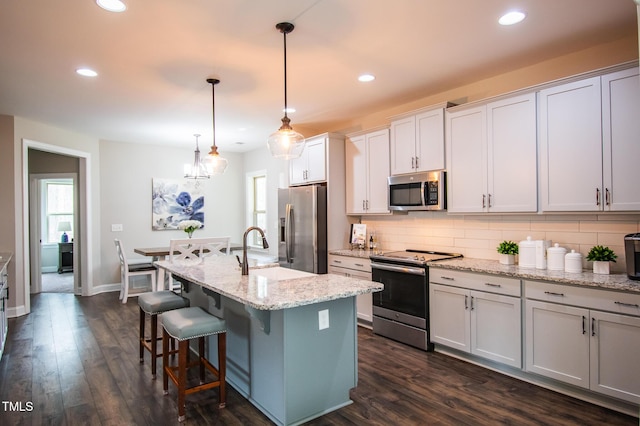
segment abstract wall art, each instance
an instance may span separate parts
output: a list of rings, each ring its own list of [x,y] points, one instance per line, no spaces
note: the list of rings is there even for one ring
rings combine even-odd
[[[152,178],[152,230],[171,230],[178,229],[178,223],[184,220],[199,220],[204,225],[204,182],[195,180],[186,180],[166,179]]]

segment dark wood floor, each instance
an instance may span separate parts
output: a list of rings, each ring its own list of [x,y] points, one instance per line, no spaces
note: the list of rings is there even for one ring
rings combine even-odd
[[[148,360],[142,365],[138,363],[137,328],[137,304],[134,296],[125,306],[118,302],[117,292],[89,297],[50,293],[33,296],[31,315],[10,320],[8,341],[0,366],[0,425],[160,425],[177,423],[176,392],[171,385],[169,396],[163,396],[161,380],[151,381]],[[308,423],[312,425],[567,425],[639,425],[637,419],[537,387],[437,353],[426,353],[375,335],[366,329],[359,329],[359,386],[352,391],[353,404]],[[187,424],[240,425],[269,425],[271,421],[230,388],[226,409],[216,409],[217,389],[187,396]],[[13,408],[13,412],[5,401],[13,402]]]

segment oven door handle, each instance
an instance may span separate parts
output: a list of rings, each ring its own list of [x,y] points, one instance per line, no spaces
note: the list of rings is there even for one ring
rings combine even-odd
[[[426,276],[426,268],[415,268],[406,266],[377,263],[372,261],[371,266],[372,269],[378,269],[388,271],[404,273],[415,275]]]

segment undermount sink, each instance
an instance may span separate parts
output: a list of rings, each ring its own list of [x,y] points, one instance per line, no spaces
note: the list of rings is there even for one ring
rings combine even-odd
[[[256,269],[250,270],[249,275],[257,276],[276,281],[293,279],[310,277],[314,276],[314,274],[303,271],[280,267],[272,267],[270,268],[266,268]]]

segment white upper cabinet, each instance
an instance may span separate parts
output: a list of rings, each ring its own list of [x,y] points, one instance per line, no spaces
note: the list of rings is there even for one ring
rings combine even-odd
[[[444,108],[438,108],[394,119],[391,123],[390,148],[390,167],[391,175],[397,175],[410,173],[444,169],[445,165],[444,138]]]
[[[602,147],[600,77],[594,77],[584,80],[568,83],[539,91],[540,118],[539,123],[541,182],[541,207],[543,211],[602,211]]]
[[[537,212],[536,111],[535,93],[528,93],[499,100],[470,108],[457,110],[446,114],[446,147],[448,190],[448,211],[456,213],[469,212]]]
[[[308,138],[305,142],[305,147],[302,154],[299,158],[290,160],[290,185],[295,185],[308,184],[318,182],[323,182],[327,180],[326,171],[326,149],[327,145],[325,136],[318,136],[320,137]]]
[[[345,144],[346,179],[346,200],[347,214],[389,214],[388,199],[387,178],[389,174],[389,130],[386,129],[349,137]]]
[[[540,135],[541,205],[543,211],[621,211],[640,210],[640,192],[637,188],[640,172],[637,161],[640,157],[640,146],[638,137],[640,129],[640,86],[638,68],[634,68],[565,84],[540,91],[539,97],[540,107],[539,131]]]
[[[604,210],[619,211],[640,210],[640,190],[638,186],[640,179],[640,77],[638,67],[602,76],[603,155],[603,181],[605,194],[604,203]]]

